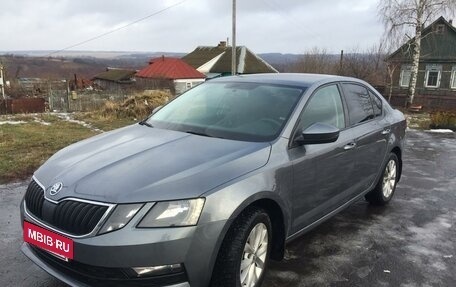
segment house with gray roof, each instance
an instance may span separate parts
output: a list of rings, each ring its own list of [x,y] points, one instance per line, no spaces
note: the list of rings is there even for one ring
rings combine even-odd
[[[417,78],[416,93],[414,101],[414,105],[422,105],[424,109],[456,109],[456,28],[451,20],[447,21],[444,17],[440,17],[428,26],[424,28],[421,43],[421,53]],[[407,99],[407,93],[410,82],[411,75],[412,55],[413,50],[412,41],[408,41],[397,50],[387,57],[386,61],[393,71],[392,76],[392,103],[399,106],[403,106]]]
[[[193,51],[182,58],[185,62],[207,76],[207,78],[211,78],[221,76],[231,75],[232,46],[228,46],[225,41],[221,41],[217,46],[199,46]],[[246,47],[244,46],[236,46],[236,60],[237,66],[236,68],[237,74],[275,73],[279,73],[276,69]]]
[[[106,71],[100,73],[96,75],[92,79],[95,85],[105,90],[111,90],[109,91],[117,90],[121,90],[127,88],[131,88],[135,81],[134,77],[137,71],[133,70],[123,69],[114,68],[107,68]]]

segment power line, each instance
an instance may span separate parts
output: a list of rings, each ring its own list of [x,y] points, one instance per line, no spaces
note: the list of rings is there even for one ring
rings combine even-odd
[[[92,41],[108,35],[116,32],[123,29],[152,17],[162,13],[166,11],[182,4],[189,0],[184,0],[182,1],[174,4],[160,10],[141,18],[129,23],[125,25],[109,31],[88,39],[69,46],[59,50],[54,51],[46,55],[45,57],[48,57],[54,54],[56,54],[69,49],[79,46]]]
[[[309,34],[313,37],[318,37],[314,32],[309,30],[310,29],[302,29],[302,24],[298,21],[296,19],[290,12],[286,10],[279,4],[273,0],[261,0],[264,4],[268,6],[274,11],[279,13],[283,16],[286,21],[290,22],[291,26],[292,27],[296,29],[296,31],[303,33],[303,32]]]

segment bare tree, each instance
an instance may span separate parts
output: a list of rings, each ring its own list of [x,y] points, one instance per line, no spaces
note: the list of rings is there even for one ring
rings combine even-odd
[[[292,72],[308,73],[331,74],[335,74],[337,70],[337,58],[327,52],[326,49],[322,49],[315,47],[308,51],[295,63],[291,69]]]
[[[411,77],[409,85],[407,105],[413,104],[415,93],[421,48],[422,32],[424,25],[441,13],[446,13],[455,9],[456,5],[456,0],[380,0],[379,5],[379,14],[382,20],[385,25],[387,34],[395,38],[399,35],[404,35],[409,38],[412,49],[412,60]]]
[[[387,64],[387,71],[388,79],[387,83],[388,87],[388,102],[391,102],[391,100],[393,89],[393,77],[394,73],[399,66],[400,66],[400,62],[394,61],[388,61]]]
[[[355,48],[350,51],[344,55],[344,62],[343,64],[344,68],[341,74],[346,76],[350,76],[362,79],[374,85],[383,85],[385,77],[384,71],[385,71],[384,63],[385,51],[384,43],[380,41],[380,44],[371,46],[366,48],[362,50]]]

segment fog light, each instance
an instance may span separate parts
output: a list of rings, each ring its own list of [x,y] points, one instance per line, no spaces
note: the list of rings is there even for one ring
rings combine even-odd
[[[182,264],[172,264],[170,265],[165,265],[149,267],[134,267],[132,268],[139,278],[140,277],[154,276],[163,275],[177,273],[182,272],[183,270]]]

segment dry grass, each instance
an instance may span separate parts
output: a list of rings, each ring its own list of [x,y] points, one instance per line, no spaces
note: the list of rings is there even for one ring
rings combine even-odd
[[[409,128],[416,129],[429,129],[430,125],[431,122],[429,113],[424,112],[418,113],[414,113],[404,112],[407,121],[407,125]]]
[[[433,128],[439,128],[456,130],[456,113],[454,112],[445,112],[441,111],[443,112],[434,112],[430,114],[430,127]]]
[[[75,116],[76,119],[84,121],[95,127],[105,131],[125,126],[126,125],[134,123],[147,117],[151,113],[153,109],[168,102],[172,96],[169,92],[154,90],[131,96],[121,103],[107,101],[99,111],[84,113],[80,113]]]

